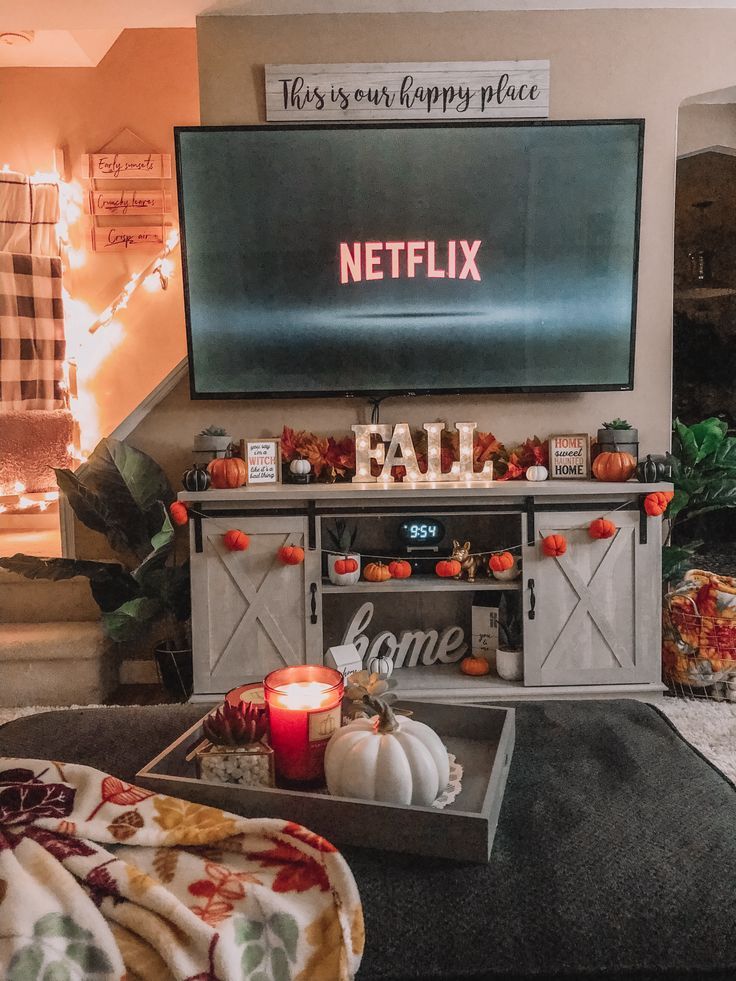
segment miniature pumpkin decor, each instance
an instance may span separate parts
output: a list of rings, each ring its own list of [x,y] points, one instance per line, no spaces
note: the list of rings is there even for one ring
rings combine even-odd
[[[442,578],[452,578],[460,575],[462,568],[461,564],[458,560],[452,559],[438,561],[435,566],[435,571],[436,575]]]
[[[207,467],[213,487],[217,489],[237,488],[242,486],[246,483],[247,469],[245,461],[238,457],[227,457],[211,460]]]
[[[363,575],[365,580],[378,583],[390,580],[392,577],[388,566],[379,562],[367,563],[363,571]]]
[[[464,674],[474,676],[481,676],[490,673],[490,663],[483,657],[466,656],[460,663],[460,669]]]
[[[334,563],[334,570],[337,575],[347,575],[356,572],[358,569],[358,562],[354,559],[350,557],[336,559]]]
[[[223,544],[231,551],[244,551],[248,549],[250,542],[249,536],[240,530],[232,529],[226,532],[223,536]]]
[[[636,458],[630,454],[623,452],[603,452],[598,455],[592,465],[593,474],[599,480],[604,481],[621,482],[629,480],[634,474],[636,470]]]
[[[592,521],[588,528],[589,536],[593,539],[607,539],[612,537],[616,534],[617,526],[611,521],[603,518],[599,518]]]
[[[389,678],[394,669],[394,662],[388,655],[379,653],[368,657],[366,668],[368,672],[383,676],[385,678]]]
[[[548,468],[542,465],[534,465],[527,468],[525,476],[528,481],[539,482],[546,480],[548,477]]]
[[[563,555],[567,549],[567,541],[564,535],[558,534],[546,535],[542,541],[542,548],[545,555],[551,557],[557,557]]]
[[[412,568],[410,563],[405,560],[397,560],[391,562],[388,567],[391,577],[397,579],[406,579],[410,577],[412,573]]]
[[[299,546],[287,545],[280,548],[278,552],[278,556],[281,562],[285,565],[298,565],[304,562],[305,554],[304,549]]]
[[[211,479],[206,467],[195,464],[190,468],[185,471],[182,477],[182,484],[185,490],[192,492],[201,492],[207,490],[211,483]]]
[[[186,525],[189,519],[189,514],[186,505],[181,502],[176,501],[171,504],[169,508],[169,513],[174,524],[181,526]]]
[[[491,555],[489,562],[489,567],[492,572],[502,572],[513,568],[515,564],[514,558],[510,552],[506,551]]]
[[[449,764],[447,751],[438,735],[427,725],[405,716],[396,716],[390,707],[378,698],[368,695],[363,702],[379,714],[374,718],[359,718],[337,729],[327,745],[324,762],[328,792],[333,795],[404,805],[430,806],[449,784]]]
[[[665,492],[652,492],[647,494],[644,500],[644,509],[648,516],[661,516],[666,510],[670,499]]]
[[[300,458],[296,458],[289,463],[289,470],[292,475],[303,477],[311,473],[311,464],[309,460]]]

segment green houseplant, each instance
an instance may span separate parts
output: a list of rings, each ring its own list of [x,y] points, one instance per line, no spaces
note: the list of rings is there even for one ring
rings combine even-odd
[[[602,424],[597,433],[597,444],[599,452],[620,452],[629,453],[636,459],[638,455],[638,430],[633,428],[629,422],[624,419],[617,418]]]
[[[188,625],[190,614],[189,565],[177,561],[175,531],[168,514],[168,507],[174,499],[174,493],[164,472],[150,456],[120,441],[108,437],[99,443],[88,460],[75,471],[60,469],[55,470],[59,487],[80,521],[89,528],[102,534],[121,561],[91,561],[61,558],[44,559],[20,554],[0,558],[0,567],[32,579],[62,580],[82,575],[89,579],[92,595],[100,609],[105,633],[113,642],[128,642],[150,635],[161,641],[158,650],[181,651],[188,653],[189,665],[184,664],[178,674],[191,676],[191,656]]]
[[[667,580],[675,578],[692,563],[693,555],[702,543],[697,538],[699,519],[708,513],[736,507],[736,436],[727,435],[727,424],[718,418],[709,418],[689,427],[676,419],[673,426],[673,451],[667,458],[672,468],[672,476],[675,492],[665,514],[670,523],[663,550],[663,577]]]

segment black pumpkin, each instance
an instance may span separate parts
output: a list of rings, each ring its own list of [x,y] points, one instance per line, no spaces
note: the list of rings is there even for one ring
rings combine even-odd
[[[651,483],[660,481],[671,480],[672,476],[672,471],[671,464],[661,459],[655,459],[649,454],[644,461],[640,462],[637,467],[637,477],[640,482]]]
[[[211,481],[210,475],[205,467],[196,464],[184,472],[182,479],[182,483],[185,490],[192,492],[198,492],[207,490],[210,485]]]

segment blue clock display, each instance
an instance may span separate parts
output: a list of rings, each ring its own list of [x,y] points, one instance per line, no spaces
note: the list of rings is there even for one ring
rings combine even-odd
[[[399,528],[399,537],[404,544],[414,546],[436,546],[444,538],[445,532],[444,525],[439,520],[429,517],[413,517],[402,522]]]

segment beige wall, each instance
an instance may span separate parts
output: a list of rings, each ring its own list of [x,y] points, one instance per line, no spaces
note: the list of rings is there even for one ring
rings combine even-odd
[[[677,157],[691,154],[713,147],[731,148],[736,154],[736,104],[693,104],[682,106],[679,113],[677,144]]]
[[[535,397],[511,396],[390,400],[381,411],[384,422],[406,420],[415,425],[427,419],[477,419],[481,429],[490,429],[507,443],[535,432],[543,437],[554,431],[594,431],[604,419],[623,415],[639,427],[644,450],[661,450],[669,445],[674,189],[678,105],[685,97],[735,84],[736,11],[563,12],[370,15],[199,18],[197,29],[202,123],[215,124],[260,122],[265,118],[263,64],[290,63],[523,59],[548,58],[551,62],[551,118],[646,117],[636,373],[634,392]],[[132,438],[176,471],[186,459],[189,435],[208,422],[223,423],[237,435],[278,433],[283,424],[330,432],[343,431],[367,414],[364,401],[340,400],[189,403],[184,384],[150,416]]]

